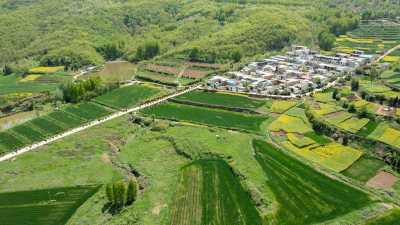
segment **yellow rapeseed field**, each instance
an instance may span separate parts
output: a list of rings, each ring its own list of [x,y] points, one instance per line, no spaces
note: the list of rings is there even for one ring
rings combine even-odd
[[[275,101],[271,107],[271,112],[276,113],[282,113],[288,110],[297,104],[297,102],[293,101]]]
[[[30,73],[46,73],[55,72],[59,70],[64,69],[64,66],[58,66],[56,67],[39,67],[29,70]]]
[[[36,80],[37,78],[41,76],[42,75],[28,75],[28,76],[20,80],[20,82],[27,82]]]
[[[240,94],[236,93],[224,92],[216,92],[219,94],[226,94],[231,95],[244,97],[248,97],[248,95]]]
[[[383,61],[394,62],[400,59],[400,56],[387,56],[383,58]]]
[[[286,115],[282,115],[270,125],[270,129],[273,131],[278,131],[282,130],[288,133],[296,133],[303,134],[313,130],[305,124],[303,120],[297,117],[294,117]]]

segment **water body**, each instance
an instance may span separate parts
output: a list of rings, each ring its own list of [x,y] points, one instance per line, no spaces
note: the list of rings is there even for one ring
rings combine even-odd
[[[133,77],[135,70],[137,67],[137,65],[133,63],[127,62],[110,62],[104,64],[104,68],[100,72],[95,74],[100,76],[102,80],[106,80],[117,77],[121,81],[129,80]]]
[[[3,131],[4,131],[18,125],[30,120],[34,118],[36,118],[36,111],[26,111],[28,112],[23,112],[19,113],[9,116],[1,118],[0,119],[0,132]]]

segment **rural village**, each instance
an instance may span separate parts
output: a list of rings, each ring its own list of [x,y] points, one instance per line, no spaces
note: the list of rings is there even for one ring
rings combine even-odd
[[[275,56],[265,59],[261,62],[252,62],[239,71],[231,72],[227,73],[227,76],[215,76],[208,80],[208,85],[212,88],[219,90],[226,90],[231,92],[256,94],[267,95],[293,95],[294,97],[311,91],[326,84],[330,81],[336,80],[340,74],[346,73],[350,73],[358,67],[374,61],[375,57],[371,55],[366,55],[362,50],[356,50],[350,54],[342,53],[337,53],[333,56],[317,54],[317,51],[310,50],[305,46],[294,46],[291,52],[286,52],[285,56]]]

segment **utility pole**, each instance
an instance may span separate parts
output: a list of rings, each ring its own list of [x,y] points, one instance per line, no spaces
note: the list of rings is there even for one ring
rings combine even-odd
[[[311,44],[311,48],[309,49],[313,50],[314,39],[315,33],[315,23],[313,23],[312,26],[312,35]]]

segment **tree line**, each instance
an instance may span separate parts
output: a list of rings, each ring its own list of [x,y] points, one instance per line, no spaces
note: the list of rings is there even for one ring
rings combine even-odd
[[[115,79],[107,82],[103,82],[100,77],[96,76],[97,77],[91,77],[83,81],[79,81],[76,83],[69,80],[65,80],[61,82],[55,94],[55,98],[58,100],[64,100],[65,102],[69,102],[76,103],[85,100],[89,100],[95,97],[114,89],[118,88],[120,85],[119,81]]]
[[[132,204],[133,202],[137,200],[138,189],[137,186],[136,182],[132,180],[130,180],[128,184],[128,187],[126,187],[124,182],[114,183],[107,183],[106,186],[106,195],[109,202],[117,211],[121,210],[124,206]]]

